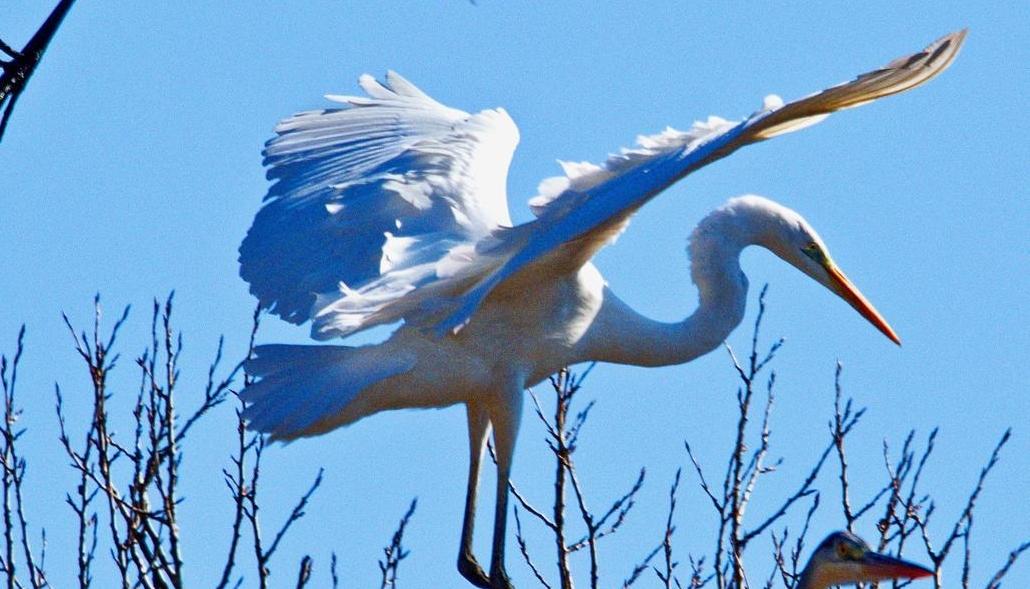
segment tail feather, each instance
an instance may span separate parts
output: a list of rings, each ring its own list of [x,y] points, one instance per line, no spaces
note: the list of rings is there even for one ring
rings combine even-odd
[[[288,440],[323,432],[325,428],[318,426],[344,410],[362,390],[379,381],[407,371],[414,365],[414,355],[389,352],[382,346],[351,347],[337,346],[263,345],[255,348],[255,356],[245,364],[246,373],[258,380],[241,391],[240,395],[246,406],[243,413],[250,429],[269,434],[273,439]]]

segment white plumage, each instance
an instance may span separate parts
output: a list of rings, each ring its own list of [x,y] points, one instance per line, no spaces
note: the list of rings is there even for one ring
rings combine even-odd
[[[311,322],[314,339],[343,337],[376,325],[404,322],[385,343],[361,347],[261,345],[245,369],[258,380],[242,392],[250,427],[281,440],[316,435],[385,409],[467,405],[470,441],[469,484],[459,558],[459,571],[477,586],[509,587],[503,564],[508,475],[520,417],[523,390],[565,365],[594,360],[652,366],[690,361],[718,346],[743,317],[748,282],[738,266],[739,251],[750,245],[764,246],[843,298],[889,337],[898,341],[890,327],[832,262],[821,239],[799,214],[764,198],[751,196],[731,200],[700,223],[691,238],[691,274],[700,291],[699,308],[683,322],[661,323],[640,316],[612,294],[589,259],[624,228],[637,208],[683,176],[744,146],[818,122],[831,113],[917,86],[947,68],[964,39],[964,31],[943,37],[925,50],[845,83],[790,103],[767,96],[761,110],[735,123],[714,116],[684,132],[672,129],[638,138],[636,147],[611,156],[602,165],[562,162],[564,176],[544,180],[530,205],[537,219],[512,227],[505,192],[507,170],[518,139],[517,127],[502,108],[471,115],[438,103],[393,71],[382,84],[367,75],[360,78],[366,97],[328,96],[343,107],[302,113],[282,120],[264,152],[272,186],[240,249],[241,275],[266,309],[293,323]],[[491,426],[498,453],[498,488],[490,575],[485,574],[472,555],[472,529],[479,465],[486,435]]]
[[[312,335],[317,339],[338,338],[370,326],[400,318],[386,307],[408,293],[437,280],[436,264],[489,236],[498,227],[511,225],[505,198],[507,167],[518,139],[518,129],[503,110],[487,111],[473,116],[437,103],[398,75],[390,73],[385,87],[367,75],[359,81],[370,97],[332,97],[350,108],[300,113],[281,122],[264,150],[269,179],[275,181],[266,198],[271,200],[258,215],[241,248],[241,274],[263,305],[290,322],[313,320]]]

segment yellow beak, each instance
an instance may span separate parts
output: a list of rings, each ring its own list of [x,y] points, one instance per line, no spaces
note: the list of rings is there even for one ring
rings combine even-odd
[[[838,294],[843,298],[865,318],[881,332],[897,345],[901,345],[900,339],[884,318],[847,277],[832,261],[826,260],[824,267],[836,286]]]

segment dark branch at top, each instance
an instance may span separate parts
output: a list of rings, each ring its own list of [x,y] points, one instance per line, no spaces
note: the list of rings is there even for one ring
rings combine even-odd
[[[19,53],[0,40],[0,50],[12,59],[8,61],[0,61],[3,73],[0,77],[0,107],[4,108],[0,124],[0,142],[2,139],[16,102],[39,63],[46,49],[75,0],[61,0],[25,46]]]

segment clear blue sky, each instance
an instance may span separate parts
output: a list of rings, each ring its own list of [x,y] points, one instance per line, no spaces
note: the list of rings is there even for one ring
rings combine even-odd
[[[410,2],[196,3],[81,2],[74,7],[19,104],[0,150],[0,304],[0,349],[10,352],[20,323],[30,328],[21,384],[33,527],[48,527],[50,575],[59,587],[73,583],[72,536],[62,494],[74,478],[57,443],[51,387],[59,379],[69,396],[69,413],[85,418],[87,382],[60,321],[60,310],[85,325],[93,293],[101,291],[111,310],[133,303],[115,395],[127,410],[135,376],[129,359],[143,349],[150,300],[175,288],[186,342],[182,405],[189,405],[220,333],[234,357],[242,351],[253,301],[237,274],[236,249],[266,191],[259,151],[279,117],[321,105],[323,93],[355,93],[358,74],[396,69],[443,102],[468,110],[504,105],[520,126],[523,139],[512,166],[509,193],[515,219],[525,220],[538,181],[557,172],[555,158],[595,161],[644,134],[714,114],[735,118],[756,109],[768,92],[796,98],[920,48],[943,33],[969,26],[968,44],[951,69],[923,89],[833,117],[822,125],[747,149],[676,186],[642,210],[626,234],[596,260],[614,288],[631,304],[661,319],[681,318],[695,304],[683,250],[692,224],[728,197],[749,191],[766,195],[800,210],[823,235],[836,259],[897,329],[906,345],[899,350],[832,296],[764,251],[748,251],[743,261],[753,285],[771,283],[766,334],[788,338],[777,363],[779,391],[773,454],[787,457],[782,471],[767,480],[770,502],[793,488],[824,442],[831,405],[834,361],[845,362],[845,388],[870,410],[852,441],[853,478],[860,498],[881,483],[881,440],[898,445],[909,428],[942,430],[925,486],[938,497],[938,533],[956,517],[984,459],[1006,426],[1016,432],[981,500],[976,523],[974,578],[993,572],[1011,547],[1030,536],[1030,407],[1025,365],[1030,357],[1030,274],[1027,117],[1030,14],[1023,2],[728,3],[724,2],[602,3],[435,0]],[[405,587],[461,587],[454,568],[466,474],[464,412],[454,409],[381,415],[324,437],[268,450],[265,471],[266,522],[273,526],[322,465],[327,479],[273,566],[278,584],[293,580],[300,553],[311,552],[323,582],[330,549],[338,552],[347,587],[377,584],[376,558],[411,496],[421,500],[406,543],[413,550],[400,575]],[[686,366],[662,369],[598,366],[582,396],[599,400],[582,440],[580,467],[595,506],[620,493],[644,464],[650,476],[625,530],[602,547],[604,585],[615,586],[661,534],[668,485],[677,466],[688,465],[681,441],[691,438],[705,463],[716,464],[729,444],[735,383],[726,355],[720,351]],[[184,525],[190,585],[216,578],[228,539],[230,500],[220,478],[232,445],[231,408],[210,415],[186,451]],[[711,550],[714,519],[692,476],[685,476],[676,544],[680,557]],[[553,470],[528,408],[514,475],[526,492],[544,502]],[[20,1],[0,5],[0,37],[19,47],[46,15],[50,3]],[[260,340],[304,343],[308,331],[268,318]],[[826,500],[816,523],[817,535],[843,525],[835,502]],[[482,560],[488,560],[488,503],[476,541]],[[514,549],[508,567],[521,586],[533,586]],[[1011,587],[1030,586],[1029,560],[1010,576]],[[549,563],[552,545],[534,535],[534,553]],[[743,348],[748,334],[742,328],[729,341]],[[103,553],[98,578],[111,571]],[[836,490],[830,470],[820,484]]]

